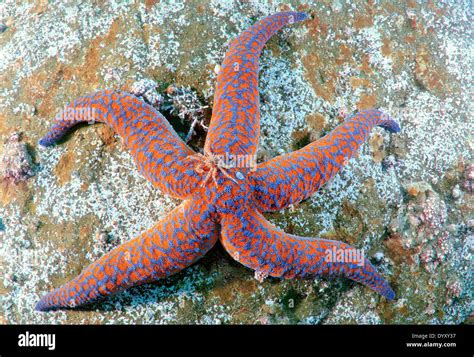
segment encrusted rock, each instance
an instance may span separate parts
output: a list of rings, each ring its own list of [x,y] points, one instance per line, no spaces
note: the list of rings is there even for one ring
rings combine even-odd
[[[25,143],[21,141],[21,137],[20,133],[14,132],[10,136],[4,143],[3,152],[0,158],[0,178],[5,181],[14,183],[15,184],[21,181],[25,181],[33,175],[32,160]]]

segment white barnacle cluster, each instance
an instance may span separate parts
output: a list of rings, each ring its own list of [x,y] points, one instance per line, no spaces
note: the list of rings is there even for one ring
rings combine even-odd
[[[172,85],[167,88],[164,102],[161,108],[163,110],[168,111],[172,114],[178,116],[183,123],[190,124],[190,128],[185,138],[186,143],[190,140],[194,132],[196,125],[198,125],[207,131],[207,127],[204,123],[204,115],[205,109],[209,107],[203,104],[195,91],[188,86],[174,86]]]
[[[159,109],[162,104],[164,103],[164,99],[162,95],[157,91],[157,83],[150,79],[145,78],[140,80],[136,82],[131,86],[130,93],[138,97],[142,97],[146,102],[154,107],[154,108]]]

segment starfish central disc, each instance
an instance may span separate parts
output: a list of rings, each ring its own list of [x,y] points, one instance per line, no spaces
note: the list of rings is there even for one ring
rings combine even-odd
[[[226,177],[236,183],[238,182],[226,171],[233,167],[229,165],[226,165],[224,161],[220,155],[205,152],[204,154],[198,153],[187,157],[186,160],[189,161],[195,161],[196,165],[193,169],[199,174],[206,174],[200,185],[203,188],[212,176],[213,181],[216,187],[218,186],[217,175],[219,171]]]

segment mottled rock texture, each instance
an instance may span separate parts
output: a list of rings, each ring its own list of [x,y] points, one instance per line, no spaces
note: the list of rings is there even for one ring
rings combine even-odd
[[[0,180],[0,323],[377,323],[458,323],[469,321],[472,299],[473,187],[472,101],[470,97],[470,69],[473,64],[468,1],[305,1],[161,1],[138,3],[93,1],[72,5],[42,1],[0,5],[0,131],[0,156],[4,157],[13,134],[21,133],[18,151],[26,158],[28,173],[19,180]],[[216,73],[230,39],[267,14],[288,9],[305,10],[313,19],[279,32],[262,52],[260,77],[262,133],[259,161],[299,148],[327,133],[353,111],[378,106],[400,122],[403,130],[398,136],[374,129],[370,140],[330,184],[301,205],[266,217],[289,233],[338,239],[362,248],[396,290],[397,299],[390,303],[366,288],[346,280],[281,281],[273,278],[257,283],[251,271],[233,261],[219,245],[192,267],[166,280],[132,289],[82,310],[39,313],[33,310],[39,296],[76,276],[82,268],[118,244],[142,232],[179,203],[154,190],[137,171],[119,139],[105,125],[81,126],[52,150],[37,146],[62,106],[80,96],[106,87],[133,91],[154,105],[169,104],[164,113],[184,139],[193,121],[176,113],[188,113],[183,106],[172,109],[173,100],[166,100],[170,88],[187,88],[202,110],[190,143],[196,150],[202,147],[211,112]]]

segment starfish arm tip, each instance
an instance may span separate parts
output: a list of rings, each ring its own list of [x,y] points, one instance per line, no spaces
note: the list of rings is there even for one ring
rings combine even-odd
[[[48,308],[43,299],[40,299],[36,304],[34,309],[36,310],[34,311],[44,312],[48,311]]]
[[[401,130],[400,124],[387,114],[380,111],[380,117],[381,117],[379,126],[387,130],[391,133],[399,133]]]
[[[36,304],[34,310],[40,312],[46,312],[56,310],[62,306],[63,305],[59,302],[53,302],[53,298],[56,293],[57,289],[55,289],[42,297]]]
[[[394,300],[396,295],[394,291],[392,289],[388,283],[386,283],[384,288],[380,291],[380,294],[387,298],[390,301]]]
[[[54,145],[55,141],[50,138],[46,136],[38,141],[38,144],[43,147],[50,147]]]

